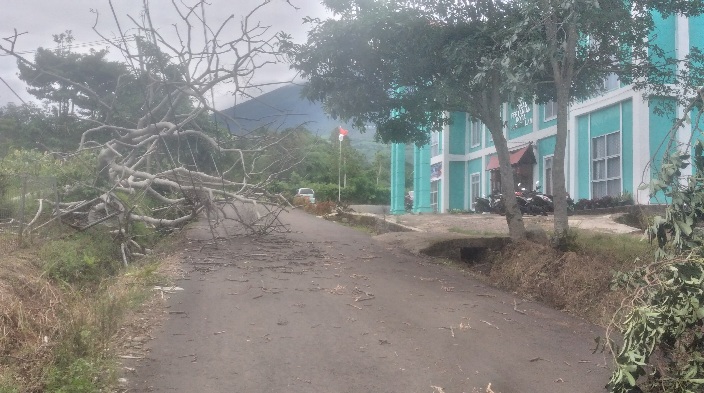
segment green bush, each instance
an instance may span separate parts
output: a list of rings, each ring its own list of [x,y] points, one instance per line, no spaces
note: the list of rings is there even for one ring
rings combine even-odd
[[[74,235],[68,239],[52,241],[41,248],[39,255],[44,269],[49,277],[72,284],[84,284],[97,283],[105,277],[114,275],[119,269],[119,261],[120,255],[119,246],[113,241],[109,235],[96,230]]]
[[[316,202],[334,201],[338,201],[338,193],[340,191],[340,198],[342,202],[356,204],[388,204],[390,200],[390,189],[385,187],[378,187],[369,180],[362,178],[358,178],[351,181],[346,188],[342,188],[338,191],[338,186],[337,184],[327,183],[311,183],[301,184],[300,187],[309,187],[314,190]]]
[[[56,178],[57,187],[70,186],[80,184],[80,187],[69,187],[71,193],[65,198],[74,199],[83,199],[97,196],[100,192],[92,186],[95,176],[95,167],[96,157],[95,152],[87,151],[72,156],[68,159],[62,160],[56,159],[53,155],[40,152],[36,150],[15,150],[2,159],[2,165],[0,165],[0,174],[11,179],[21,175],[48,177]]]
[[[16,384],[9,375],[0,375],[0,393],[19,393],[20,391]]]
[[[79,358],[66,365],[55,365],[49,371],[46,383],[45,391],[56,393],[94,393],[102,391],[107,385],[104,373],[106,368],[98,361],[93,361],[83,358]]]

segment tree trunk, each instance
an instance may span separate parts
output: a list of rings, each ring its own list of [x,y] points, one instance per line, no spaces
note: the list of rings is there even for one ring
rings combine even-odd
[[[484,123],[491,133],[497,153],[501,178],[501,190],[505,208],[505,213],[510,237],[515,240],[526,239],[526,233],[522,215],[515,196],[513,169],[510,163],[510,154],[507,142],[503,132],[504,124],[501,114],[503,102],[500,90],[501,80],[501,73],[495,70],[488,75],[494,83],[488,84],[495,87],[476,95],[470,99],[474,102],[468,109],[469,113]]]
[[[520,209],[517,203],[515,194],[513,170],[510,164],[510,154],[506,139],[503,133],[503,125],[497,109],[495,119],[485,119],[484,122],[489,129],[492,135],[497,153],[497,157],[499,162],[499,169],[501,177],[501,190],[503,199],[505,206],[505,216],[509,231],[509,235],[513,240],[525,239],[526,235],[525,228]]]
[[[558,86],[557,97],[557,121],[556,142],[553,160],[553,170],[552,174],[553,188],[554,218],[554,228],[556,245],[560,244],[569,228],[567,208],[568,208],[567,199],[565,168],[565,158],[568,124],[569,85],[567,86]]]
[[[554,209],[554,246],[561,248],[565,245],[564,242],[569,226],[567,212],[567,199],[565,175],[564,169],[565,165],[565,156],[568,126],[568,108],[570,101],[575,70],[576,48],[579,36],[576,22],[574,15],[568,20],[559,22],[554,16],[546,19],[545,25],[548,37],[548,45],[554,53],[559,52],[558,48],[563,47],[564,51],[562,59],[552,58],[552,69],[555,82],[557,110],[556,142],[553,167]],[[560,42],[559,30],[563,30],[566,34],[564,43]]]

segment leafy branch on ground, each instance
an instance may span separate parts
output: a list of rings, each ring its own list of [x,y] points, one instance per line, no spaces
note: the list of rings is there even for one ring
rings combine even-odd
[[[630,296],[622,302],[622,312],[617,315],[609,329],[610,337],[617,330],[623,336],[623,343],[619,345],[615,340],[608,342],[615,356],[615,369],[609,383],[610,390],[617,393],[628,393],[636,386],[646,392],[691,393],[703,391],[704,384],[704,232],[700,225],[704,216],[704,142],[698,139],[693,145],[689,143],[678,147],[672,142],[663,158],[658,172],[649,185],[652,197],[666,198],[669,202],[664,216],[654,216],[645,234],[658,245],[656,262],[617,277],[618,284],[630,290]],[[683,113],[699,112],[701,108],[701,96],[704,91],[700,90]],[[701,135],[699,118],[692,122],[692,135]],[[690,116],[676,121],[672,130],[677,130]],[[691,165],[691,176],[683,177],[682,171]]]

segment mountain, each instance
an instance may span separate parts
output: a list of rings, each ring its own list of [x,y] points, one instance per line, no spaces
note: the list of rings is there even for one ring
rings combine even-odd
[[[325,113],[320,103],[313,103],[301,97],[302,86],[292,84],[281,87],[223,111],[238,121],[235,123],[229,120],[225,121],[232,133],[239,135],[246,134],[262,126],[274,130],[282,130],[302,126],[312,133],[325,138],[337,127],[341,126],[349,131],[349,135],[352,145],[369,157],[379,150],[388,150],[387,146],[374,141],[374,129],[368,130],[364,134],[350,125],[331,118]]]

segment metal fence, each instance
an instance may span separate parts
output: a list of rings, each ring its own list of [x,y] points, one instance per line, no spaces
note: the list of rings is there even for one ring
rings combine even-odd
[[[48,177],[25,175],[20,175],[14,177],[0,176],[0,253],[10,252],[23,244],[31,243],[35,236],[40,236],[48,229],[49,225],[41,225],[48,222],[53,215],[54,209],[58,208],[59,197],[55,177]]]

